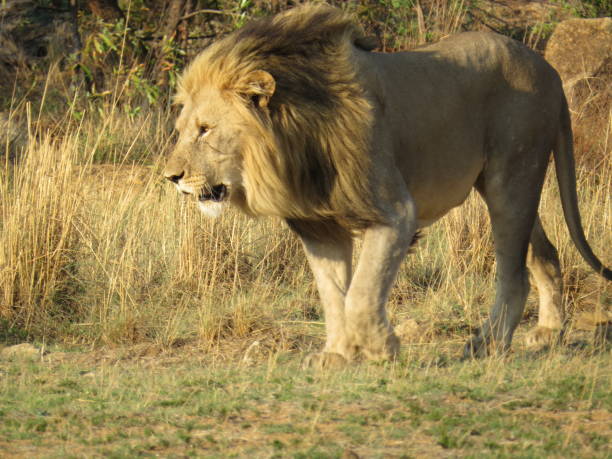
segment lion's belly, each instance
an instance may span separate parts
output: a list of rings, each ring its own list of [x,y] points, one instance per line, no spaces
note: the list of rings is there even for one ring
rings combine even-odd
[[[430,225],[442,217],[453,208],[462,204],[468,196],[478,175],[472,173],[467,175],[451,184],[438,183],[420,184],[409,188],[412,196],[416,204],[417,210],[418,227],[422,228]]]
[[[424,228],[431,225],[441,218],[452,209],[452,208],[462,204],[469,194],[469,192],[461,196],[463,197],[454,204],[450,206],[435,202],[422,202],[417,207],[418,213],[417,224],[418,228]]]

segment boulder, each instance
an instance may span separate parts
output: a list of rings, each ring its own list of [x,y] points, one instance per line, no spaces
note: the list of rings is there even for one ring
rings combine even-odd
[[[585,19],[575,18],[561,22],[555,29],[546,46],[545,57],[558,71],[562,79],[572,115],[577,155],[586,155],[599,161],[602,155],[606,154],[603,134],[608,128],[612,103],[612,18]]]
[[[610,61],[612,57],[612,18],[583,19],[575,18],[564,21],[557,25],[547,44],[544,57],[556,68],[565,84],[571,84],[580,79],[589,78],[597,76],[610,78]]]

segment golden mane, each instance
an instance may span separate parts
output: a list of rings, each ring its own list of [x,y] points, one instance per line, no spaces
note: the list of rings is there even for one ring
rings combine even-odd
[[[246,195],[245,210],[253,214],[270,214],[285,217],[293,229],[319,237],[329,236],[338,231],[354,231],[382,221],[381,214],[372,199],[370,140],[372,125],[372,106],[356,76],[352,59],[353,45],[365,50],[373,48],[351,17],[340,10],[322,5],[307,5],[294,8],[279,15],[254,21],[212,45],[199,55],[186,70],[180,82],[177,98],[179,102],[188,100],[203,86],[212,86],[237,96],[246,76],[257,70],[264,70],[274,77],[276,88],[267,108],[268,116],[247,115],[253,121],[252,138],[246,142],[242,160]]]

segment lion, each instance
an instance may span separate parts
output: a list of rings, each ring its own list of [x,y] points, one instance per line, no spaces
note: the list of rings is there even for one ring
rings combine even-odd
[[[466,356],[480,356],[508,349],[523,312],[529,288],[527,258],[539,292],[539,321],[530,338],[538,342],[558,335],[563,328],[562,279],[557,251],[544,232],[538,213],[541,190],[552,150],[565,218],[574,244],[592,269],[611,280],[611,271],[603,266],[586,241],[578,210],[570,117],[558,73],[545,61],[520,43],[494,33],[466,32],[412,51],[387,54],[374,52],[375,46],[347,13],[327,5],[304,5],[251,23],[209,46],[191,62],[182,75],[175,101],[183,107],[176,121],[178,140],[163,174],[183,192],[194,196],[204,212],[216,216],[230,203],[250,215],[281,217],[300,238],[313,272],[326,319],[326,342],[322,351],[308,358],[307,364],[322,367],[363,357],[374,360],[393,360],[399,353],[399,341],[386,316],[385,306],[398,269],[420,229],[427,227],[464,201],[474,187],[483,198],[489,209],[497,264],[496,296],[489,318],[464,347]],[[356,266],[352,267],[353,241],[362,237],[362,250]]]

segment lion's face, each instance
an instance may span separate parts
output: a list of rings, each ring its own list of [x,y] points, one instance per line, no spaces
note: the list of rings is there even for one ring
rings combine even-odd
[[[179,191],[197,197],[200,209],[208,215],[215,216],[220,213],[225,203],[244,201],[241,170],[242,166],[241,146],[243,142],[245,123],[234,100],[215,88],[203,88],[185,100],[184,105],[175,125],[179,137],[163,174],[175,183]]]
[[[196,197],[203,212],[210,216],[218,216],[226,203],[231,203],[247,211],[247,201],[246,180],[243,174],[243,167],[245,148],[258,142],[263,125],[260,121],[268,116],[267,106],[275,88],[275,82],[271,75],[264,71],[256,70],[247,74],[231,89],[202,84],[190,84],[191,91],[183,90],[179,92],[178,100],[184,105],[176,122],[176,128],[179,138],[164,171],[165,177],[175,183],[179,191]],[[187,83],[200,78],[196,71],[194,78],[187,70],[183,80]]]

